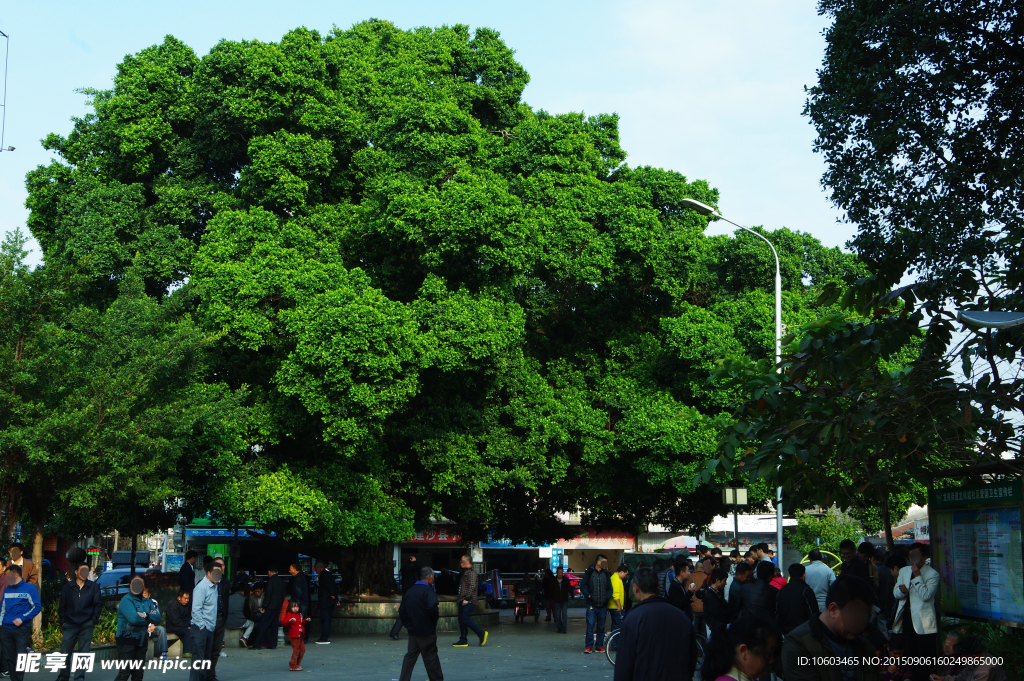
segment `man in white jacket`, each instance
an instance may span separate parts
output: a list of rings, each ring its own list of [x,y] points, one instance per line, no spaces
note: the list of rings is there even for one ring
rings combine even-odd
[[[928,545],[916,543],[910,549],[909,558],[910,564],[900,570],[893,592],[894,598],[901,604],[896,619],[898,623],[893,630],[903,634],[906,642],[905,654],[909,657],[916,657],[925,660],[933,660],[937,654],[937,641],[938,625],[935,607],[935,600],[940,579],[939,573],[928,565]],[[927,681],[935,671],[932,664],[911,666],[912,681]],[[905,609],[909,603],[909,612]]]

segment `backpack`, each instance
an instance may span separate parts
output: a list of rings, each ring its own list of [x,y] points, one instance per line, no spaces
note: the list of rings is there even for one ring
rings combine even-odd
[[[671,587],[672,581],[675,580],[675,570],[673,566],[663,571],[659,576],[659,591],[658,595],[663,598],[667,598]]]
[[[584,597],[585,601],[589,601],[591,597],[589,587],[590,576],[595,570],[593,566],[587,568],[580,582],[581,593]]]

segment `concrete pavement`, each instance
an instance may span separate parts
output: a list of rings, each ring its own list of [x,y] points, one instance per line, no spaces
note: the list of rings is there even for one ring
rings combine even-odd
[[[613,668],[603,654],[583,654],[585,628],[584,609],[569,609],[568,634],[555,634],[554,623],[538,622],[514,623],[510,610],[502,610],[501,625],[491,628],[487,646],[479,648],[472,634],[470,648],[452,648],[458,634],[444,633],[439,636],[439,654],[446,681],[479,681],[485,679],[516,679],[574,681],[600,681],[613,676]],[[367,635],[335,636],[330,645],[308,644],[302,672],[290,672],[287,665],[292,651],[289,645],[270,651],[228,650],[228,656],[218,662],[218,681],[239,681],[277,679],[284,677],[379,681],[397,681],[408,643],[404,631],[400,641],[393,641],[385,635]],[[145,679],[186,680],[189,673],[181,670],[146,670]],[[86,677],[100,681],[112,681],[117,672],[98,670]],[[424,681],[426,674],[420,661],[413,675],[413,681]],[[26,681],[44,676],[27,674]]]

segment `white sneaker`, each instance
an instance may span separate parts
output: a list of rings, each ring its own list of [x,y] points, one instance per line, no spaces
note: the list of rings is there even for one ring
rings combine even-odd
[[[330,644],[330,641],[316,641],[314,642],[318,645],[325,645]]]

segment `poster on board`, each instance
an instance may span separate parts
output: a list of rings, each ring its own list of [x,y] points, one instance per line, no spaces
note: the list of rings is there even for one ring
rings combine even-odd
[[[979,493],[970,488],[960,488],[957,499],[933,498],[930,528],[931,545],[933,549],[932,566],[940,573],[940,595],[944,614],[963,615],[1024,624],[1024,569],[1022,563],[1021,509],[1019,488],[993,498],[991,488]],[[996,505],[991,502],[1004,502],[1008,505]]]
[[[166,555],[166,563],[162,568],[162,572],[166,573],[179,572],[184,562],[184,555],[181,553],[174,553],[168,552]]]

